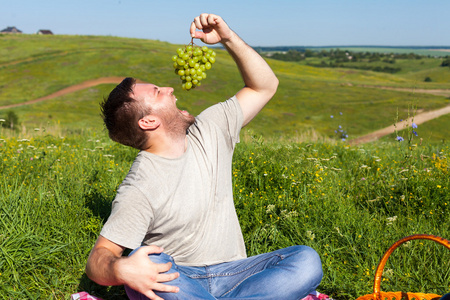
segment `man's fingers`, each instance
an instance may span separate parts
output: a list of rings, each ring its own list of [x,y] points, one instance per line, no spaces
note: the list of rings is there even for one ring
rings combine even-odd
[[[207,17],[208,19],[208,14],[202,14],[199,16],[199,20],[201,24],[201,26],[207,26],[208,24]]]
[[[191,24],[190,31],[191,37],[194,38],[196,37],[196,28],[195,19]]]
[[[161,274],[157,275],[156,280],[158,282],[166,282],[171,281],[179,277],[181,275],[177,272],[173,272],[175,273],[163,274]]]
[[[136,251],[142,253],[146,255],[158,253],[162,253],[164,249],[160,247],[153,245],[149,246],[144,246]]]
[[[165,292],[175,293],[179,292],[179,287],[173,286],[168,285],[159,283],[155,283],[152,287],[153,292],[154,291]]]
[[[172,263],[170,262],[165,263],[157,264],[156,266],[158,273],[162,273],[166,272],[170,270],[172,266]]]
[[[152,290],[148,290],[148,291],[143,294],[148,298],[152,300],[165,300],[155,294]]]
[[[217,24],[219,19],[219,16],[213,14],[209,14],[205,13],[193,19],[195,20],[191,23],[190,31],[191,37],[197,38],[201,38],[201,35],[197,34],[196,32],[197,28],[199,30],[204,30],[205,28],[213,26]]]
[[[207,24],[210,25],[216,25],[219,18],[219,16],[213,14],[209,14],[207,17]]]

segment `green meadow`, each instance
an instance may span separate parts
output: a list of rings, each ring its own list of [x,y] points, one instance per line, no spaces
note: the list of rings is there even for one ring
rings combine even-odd
[[[397,61],[403,71],[392,74],[345,68],[318,68],[299,63],[267,59],[280,81],[279,90],[273,99],[251,124],[243,130],[233,161],[233,173],[235,202],[244,235],[248,256],[296,244],[306,244],[316,249],[322,258],[324,277],[318,290],[338,300],[350,300],[372,292],[375,270],[382,255],[395,241],[412,234],[430,234],[450,239],[448,220],[450,201],[449,157],[450,153],[449,135],[450,114],[387,136],[368,144],[352,145],[349,141],[422,112],[441,108],[449,105],[449,96],[418,93],[419,89],[450,90],[450,68],[440,66],[442,59],[429,57],[419,60]],[[182,91],[181,82],[173,71],[171,57],[179,46],[158,41],[94,36],[72,36],[2,35],[0,39],[0,106],[26,104],[0,110],[0,121],[4,126],[12,112],[17,118],[13,130],[5,126],[0,127],[0,223],[0,299],[69,299],[71,294],[82,291],[107,299],[126,299],[123,287],[102,287],[89,280],[84,273],[86,259],[109,212],[117,188],[128,171],[137,151],[111,142],[102,126],[98,105],[115,84],[103,84],[32,104],[25,103],[95,78],[130,76],[162,86],[174,86],[178,107],[195,114],[212,104],[232,96],[242,85],[239,73],[229,55],[217,48],[217,60],[201,87],[189,92]],[[450,291],[450,251],[432,241],[420,240],[402,244],[390,257],[384,271],[381,286],[384,291],[417,291],[444,294]],[[407,91],[386,90],[378,87],[403,88]],[[431,82],[423,81],[427,76],[433,78]]]
[[[317,68],[298,63],[267,60],[280,80],[280,87],[274,99],[248,128],[264,137],[289,139],[313,131],[319,136],[333,137],[335,126],[342,125],[351,139],[393,124],[396,118],[405,119],[413,108],[423,111],[441,108],[449,103],[449,97],[415,93],[416,89],[449,89],[450,71],[449,67],[440,67],[441,58],[426,58],[398,63],[409,67],[399,74],[390,74],[353,69]],[[1,85],[0,106],[22,103],[45,96],[67,87],[100,77],[123,77],[130,76],[162,86],[174,86],[180,107],[196,114],[211,104],[232,96],[242,85],[240,76],[230,56],[222,50],[217,49],[218,57],[203,86],[192,92],[182,91],[180,79],[173,72],[171,57],[179,46],[156,41],[107,37],[85,36],[44,36],[22,35],[0,37],[0,79]],[[23,126],[33,128],[57,124],[72,128],[102,127],[98,114],[98,103],[114,85],[101,85],[42,102],[13,108]],[[370,88],[366,86],[407,88],[407,92]],[[445,134],[446,128],[435,127],[431,131]],[[433,78],[433,82],[423,82],[427,76]],[[422,131],[422,137],[433,136]],[[6,110],[0,110],[0,118]],[[343,117],[332,119],[330,115]]]

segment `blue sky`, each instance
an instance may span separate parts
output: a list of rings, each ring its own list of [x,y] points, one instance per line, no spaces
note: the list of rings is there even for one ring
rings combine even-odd
[[[450,46],[450,0],[444,0],[261,0],[257,1],[233,0],[209,1],[195,0],[161,0],[155,1],[147,0],[0,0],[0,30],[12,25],[26,33],[32,34],[41,29],[49,29],[57,34],[104,35],[151,39],[186,45],[190,40],[189,26],[194,17],[203,12],[209,12],[221,15],[233,30],[237,32],[251,46],[315,46],[338,45],[421,46]]]

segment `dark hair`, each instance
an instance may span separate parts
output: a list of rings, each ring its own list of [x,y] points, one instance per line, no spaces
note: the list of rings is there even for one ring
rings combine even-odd
[[[146,115],[150,113],[149,109],[147,108],[132,97],[133,92],[133,88],[136,82],[134,78],[127,77],[111,91],[109,95],[100,105],[102,117],[111,139],[124,145],[142,150],[147,142],[148,138],[144,130],[139,127],[138,121]]]

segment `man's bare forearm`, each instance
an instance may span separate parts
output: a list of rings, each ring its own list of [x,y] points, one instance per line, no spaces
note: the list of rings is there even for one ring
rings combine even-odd
[[[252,48],[243,41],[237,34],[233,32],[230,38],[222,42],[222,43],[235,61],[242,76],[246,87],[247,87],[257,92],[267,93],[269,98],[270,99],[276,91],[278,86],[278,80],[272,70],[264,59]]]
[[[90,255],[86,267],[86,273],[89,278],[95,282],[101,285],[111,286],[114,285],[120,285],[124,284],[116,275],[116,265],[120,257],[116,257],[112,252],[105,248],[98,248],[93,251]]]
[[[174,280],[179,276],[178,272],[171,273],[167,274],[172,265],[170,262],[163,264],[155,264],[149,258],[149,254],[160,253],[164,250],[156,246],[150,246],[140,247],[132,256],[122,256],[124,248],[100,236],[89,257],[86,267],[86,273],[90,279],[101,285],[126,285],[152,299],[163,300],[155,294],[154,291],[168,292],[175,293],[179,291],[178,287],[162,283]]]

